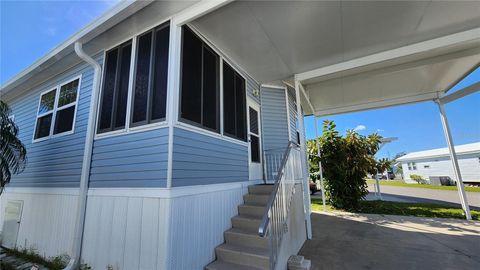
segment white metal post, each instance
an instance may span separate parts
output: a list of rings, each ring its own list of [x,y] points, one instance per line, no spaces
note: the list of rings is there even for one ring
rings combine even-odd
[[[307,231],[307,238],[312,239],[311,219],[310,214],[311,214],[310,199],[310,192],[308,180],[308,172],[306,160],[305,139],[305,131],[303,115],[301,108],[300,89],[300,81],[295,80],[296,107],[297,111],[297,120],[299,124],[300,134],[300,144],[301,158],[304,193],[305,216]]]
[[[319,144],[318,140],[319,136],[317,120],[317,118],[314,114],[314,123],[316,136],[315,140],[317,145],[317,154],[319,158],[319,162],[318,162],[320,178],[321,186],[322,201],[323,205],[323,210],[326,211],[326,202],[324,186],[324,181],[323,177],[322,164],[320,160],[321,156],[320,144]]]
[[[378,170],[376,170],[375,181],[376,179],[375,193],[375,197],[377,197],[381,200],[383,200],[381,194],[380,188],[380,184],[378,174]]]
[[[463,181],[460,170],[456,153],[454,147],[453,141],[444,105],[439,98],[434,101],[437,103],[440,112],[440,116],[444,132],[445,137],[449,150],[450,156],[454,170],[456,178],[457,187],[459,194],[461,204],[465,214],[467,220],[471,220],[471,215],[464,187]]]

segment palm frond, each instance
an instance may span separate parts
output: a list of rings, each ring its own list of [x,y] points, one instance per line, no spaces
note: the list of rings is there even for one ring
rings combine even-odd
[[[24,170],[27,162],[27,151],[25,146],[18,137],[19,130],[13,120],[9,117],[11,112],[9,106],[4,101],[0,100],[0,195],[4,188],[10,181],[12,174],[19,174]]]

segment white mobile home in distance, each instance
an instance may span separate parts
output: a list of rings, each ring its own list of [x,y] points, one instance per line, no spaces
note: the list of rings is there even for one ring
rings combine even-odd
[[[304,116],[336,114],[425,101],[439,100],[462,78],[470,73],[480,61],[480,2],[468,1],[264,1],[196,0],[190,1],[123,1],[7,82],[0,89],[1,98],[10,105],[28,152],[28,163],[24,172],[13,177],[0,199],[0,219],[4,246],[35,246],[40,253],[51,256],[67,253],[77,262],[84,261],[97,270],[112,266],[115,270],[160,269],[198,270],[203,269],[286,269],[288,256],[297,253],[310,233],[310,205],[305,148]],[[258,185],[274,180],[276,185]]]
[[[402,165],[405,181],[413,181],[409,175],[418,175],[427,180],[432,180],[431,177],[448,177],[453,180],[456,181],[455,175],[450,157],[448,148],[440,148],[430,150],[414,152],[408,154],[397,159]],[[468,144],[459,145],[454,148],[456,152],[464,184],[465,183],[480,184],[480,142]]]

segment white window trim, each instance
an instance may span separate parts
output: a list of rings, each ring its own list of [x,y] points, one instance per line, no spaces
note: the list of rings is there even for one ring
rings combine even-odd
[[[229,136],[220,134],[194,125],[189,124],[184,122],[178,121],[174,126],[175,128],[179,128],[196,133],[203,135],[209,136],[214,138],[226,141],[240,145],[244,146],[248,146],[248,142],[243,141]]]
[[[78,107],[78,103],[80,95],[81,89],[82,78],[82,74],[76,76],[58,83],[57,85],[47,90],[40,93],[37,107],[36,108],[36,119],[33,131],[32,138],[32,143],[34,143],[63,136],[73,134],[75,131],[76,122]],[[72,128],[70,131],[60,132],[62,133],[53,134],[55,125],[57,111],[71,107],[76,105],[73,117]],[[77,88],[76,100],[59,108],[57,108],[60,91],[61,87],[76,80],[80,81],[79,82]],[[37,130],[37,125],[38,119],[52,112],[52,120],[50,126],[50,131],[49,135],[41,138],[35,139],[35,135]],[[53,109],[47,112],[38,115],[38,111],[40,107],[42,96],[52,91],[55,91],[55,96],[54,105]]]
[[[95,122],[95,133],[94,140],[118,136],[133,133],[148,131],[163,128],[168,126],[168,113],[167,109],[168,105],[166,104],[166,114],[164,119],[157,122],[131,127],[131,117],[133,104],[132,104],[134,92],[133,86],[135,77],[136,65],[137,45],[138,37],[146,32],[158,27],[167,22],[169,22],[169,27],[173,27],[172,21],[172,17],[170,17],[161,20],[138,31],[133,35],[126,38],[107,48],[103,52],[103,62],[102,66],[103,68],[100,87],[100,98],[97,107],[97,118]],[[101,115],[101,111],[100,111],[103,95],[103,87],[106,69],[105,68],[106,58],[107,52],[130,40],[132,41],[132,45],[130,63],[129,79],[126,114],[125,121],[125,128],[121,129],[98,133],[98,126]],[[169,41],[169,46],[172,44]],[[167,99],[166,103],[169,103]],[[167,90],[168,92],[168,85]]]
[[[176,105],[179,109],[177,118],[174,122],[174,127],[180,128],[197,133],[205,135],[244,146],[248,146],[248,123],[246,123],[247,141],[246,141],[224,134],[224,125],[223,121],[224,117],[224,109],[223,97],[224,93],[223,84],[223,66],[224,62],[227,64],[244,79],[245,83],[244,85],[245,89],[245,108],[246,106],[245,118],[247,118],[248,110],[248,82],[244,72],[238,69],[236,63],[224,57],[225,54],[218,49],[197,30],[194,26],[187,24],[190,29],[197,37],[208,45],[210,49],[216,53],[219,57],[219,81],[220,87],[219,91],[220,101],[220,126],[219,133],[201,127],[193,124],[189,124],[187,119],[182,120],[180,116],[180,107],[181,98],[180,94]],[[179,80],[181,80],[181,70],[179,70],[180,75]],[[178,93],[180,93],[180,89],[178,88]],[[183,44],[180,44],[181,47]]]

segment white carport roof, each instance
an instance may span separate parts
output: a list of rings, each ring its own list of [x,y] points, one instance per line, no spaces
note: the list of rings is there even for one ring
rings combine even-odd
[[[268,83],[280,80],[288,80],[292,84],[294,78],[301,82],[314,108],[315,113],[307,106],[303,106],[307,114],[329,115],[435,99],[480,64],[480,1],[442,1],[235,1],[208,14],[190,23],[261,83]]]

